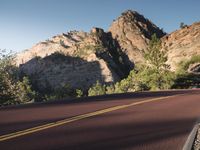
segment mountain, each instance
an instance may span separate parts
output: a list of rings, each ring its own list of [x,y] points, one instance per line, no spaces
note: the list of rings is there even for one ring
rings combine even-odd
[[[107,32],[100,28],[93,28],[90,32],[76,31],[72,31],[55,36],[50,39],[43,42],[40,42],[31,48],[21,53],[17,54],[16,59],[16,65],[20,67],[21,74],[30,76],[35,86],[41,91],[48,88],[55,89],[60,88],[66,85],[70,85],[74,89],[78,88],[85,91],[98,80],[102,83],[106,83],[108,84],[116,82],[128,76],[129,72],[134,68],[134,66],[140,63],[145,63],[142,51],[147,50],[148,44],[154,32],[162,41],[163,50],[167,50],[168,56],[168,63],[172,70],[176,70],[178,64],[183,60],[189,59],[194,55],[200,55],[200,23],[196,23],[190,26],[187,26],[170,34],[165,33],[149,20],[140,14],[134,11],[129,10],[122,13],[111,25]]]

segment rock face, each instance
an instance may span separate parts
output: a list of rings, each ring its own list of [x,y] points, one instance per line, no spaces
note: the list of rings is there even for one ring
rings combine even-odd
[[[142,63],[145,61],[141,52],[142,50],[146,50],[147,48],[148,43],[154,33],[160,38],[164,36],[166,34],[150,21],[143,16],[138,13],[134,11],[129,10],[125,12],[118,18],[113,22],[109,29],[109,30],[112,34],[113,38],[117,40],[123,51],[128,55],[130,60],[134,63]]]
[[[113,40],[110,33],[105,33],[103,29],[97,28],[93,28],[90,33],[73,31],[65,34],[55,36],[51,39],[44,42],[41,42],[34,46],[30,49],[17,55],[16,59],[16,63],[20,68],[21,73],[30,76],[36,85],[37,89],[41,91],[46,88],[59,88],[65,85],[70,85],[74,89],[79,88],[85,90],[87,90],[92,84],[96,83],[97,80],[103,83],[110,83],[118,81],[122,78],[128,75],[129,71],[133,68],[132,64],[128,60],[128,58],[119,48],[117,41]]]
[[[39,43],[24,52],[17,54],[16,61],[17,66],[19,66],[22,73],[31,77],[36,85],[41,90],[47,88],[59,88],[67,84],[71,85],[73,89],[79,88],[86,90],[98,80],[103,83],[110,83],[118,81],[128,75],[130,70],[133,69],[135,64],[141,63],[145,62],[142,51],[147,49],[149,41],[154,33],[162,40],[162,48],[168,50],[168,63],[171,67],[171,70],[176,70],[177,66],[180,61],[189,59],[195,55],[200,55],[200,22],[184,28],[167,35],[160,29],[150,21],[143,16],[136,12],[128,10],[115,20],[111,25],[108,32],[104,32],[104,30],[99,28],[93,28],[90,33],[85,32],[73,31],[52,37],[51,39]],[[190,66],[190,71],[199,72],[199,64]]]
[[[177,69],[178,65],[181,61],[188,60],[193,56],[200,55],[200,22],[196,23],[195,23],[189,26],[184,27],[184,28],[171,33],[162,38],[162,42],[163,46],[167,51],[168,49],[168,61],[167,63],[171,66],[171,70],[175,70],[174,71]]]

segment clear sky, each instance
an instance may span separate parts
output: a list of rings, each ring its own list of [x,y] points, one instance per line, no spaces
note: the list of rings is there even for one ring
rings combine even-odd
[[[107,31],[111,23],[115,19],[124,11],[128,9],[135,10],[142,14],[168,33],[179,28],[180,22],[184,22],[186,24],[192,24],[193,22],[200,21],[200,0],[0,0],[0,49],[6,49],[14,51],[20,51],[31,47],[38,42],[48,39],[55,35],[72,30],[78,30],[89,31],[93,27],[100,27]]]

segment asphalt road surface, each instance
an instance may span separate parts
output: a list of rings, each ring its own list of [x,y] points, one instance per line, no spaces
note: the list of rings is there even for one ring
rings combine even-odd
[[[59,101],[47,103],[25,105],[19,106],[0,108],[0,149],[3,150],[98,150],[96,149],[105,150],[129,149],[142,150],[181,150],[187,139],[195,123],[200,117],[200,90],[185,90],[181,91],[173,91],[153,92],[135,93],[106,96],[95,97],[69,101]]]

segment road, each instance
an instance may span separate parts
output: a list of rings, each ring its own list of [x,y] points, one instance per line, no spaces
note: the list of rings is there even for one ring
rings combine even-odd
[[[149,92],[124,94],[109,96],[104,96],[74,100],[68,102],[64,101],[59,101],[47,103],[25,105],[19,106],[0,108],[0,149],[3,150],[77,150],[106,150],[128,149],[143,150],[181,150],[189,135],[195,123],[200,117],[200,90],[181,90],[179,91]]]

